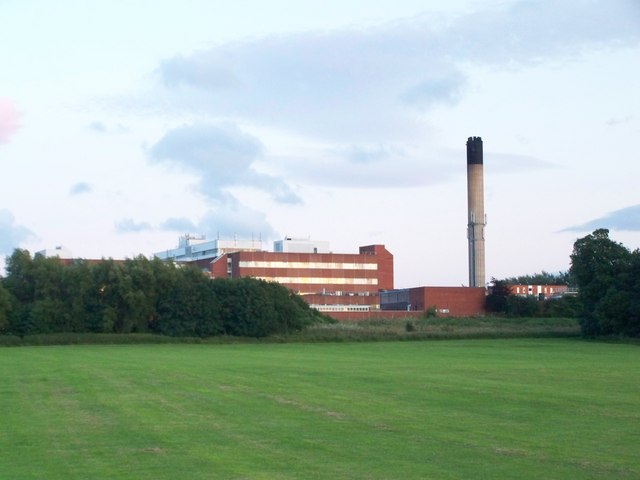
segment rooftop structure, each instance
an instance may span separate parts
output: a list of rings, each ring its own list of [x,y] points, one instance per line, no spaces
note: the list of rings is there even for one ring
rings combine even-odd
[[[73,255],[69,249],[63,246],[56,246],[51,249],[46,249],[35,252],[35,255],[39,255],[47,258],[52,257],[57,257],[61,259],[72,259]]]
[[[274,242],[274,252],[303,253],[330,253],[329,241],[316,241],[309,238],[298,238],[286,237],[282,240],[278,240]]]
[[[212,260],[224,254],[239,251],[262,251],[262,239],[240,240],[236,238],[232,240],[225,240],[219,239],[209,240],[203,235],[195,235],[187,234],[179,238],[178,247],[160,252],[154,253],[155,257],[165,260],[171,260],[178,263],[187,262],[192,262],[209,259]]]

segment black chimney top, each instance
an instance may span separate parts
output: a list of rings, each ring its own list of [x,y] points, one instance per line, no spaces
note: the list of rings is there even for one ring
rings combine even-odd
[[[483,164],[483,145],[481,137],[469,137],[467,143],[467,164]]]

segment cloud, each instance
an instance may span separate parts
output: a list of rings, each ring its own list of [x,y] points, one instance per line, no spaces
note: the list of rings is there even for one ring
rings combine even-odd
[[[265,239],[274,239],[278,236],[272,227],[268,222],[264,213],[239,205],[235,206],[208,210],[195,222],[185,217],[177,218],[170,218],[161,223],[159,228],[163,230],[170,230],[182,233],[189,233],[204,234],[209,238],[219,238],[229,239],[235,236],[244,239],[261,237]]]
[[[0,254],[4,254],[8,255],[13,252],[14,249],[19,247],[21,243],[33,237],[35,235],[29,229],[23,226],[15,224],[15,219],[11,212],[5,209],[0,209]]]
[[[354,144],[344,148],[329,148],[307,153],[305,157],[284,158],[272,159],[273,165],[281,171],[286,171],[290,178],[302,184],[330,187],[367,188],[377,188],[420,187],[444,182],[452,179],[461,168],[460,152],[437,152],[426,156],[422,150],[383,144]]]
[[[73,196],[79,195],[92,192],[92,187],[89,183],[85,182],[78,182],[70,187],[69,194]]]
[[[470,65],[495,69],[516,69],[552,60],[557,62],[580,57],[583,52],[612,45],[620,46],[637,44],[640,39],[638,7],[633,0],[608,3],[586,0],[569,0],[561,2],[520,1],[506,7],[481,10],[445,19],[424,15],[374,27],[275,35],[221,45],[187,55],[180,55],[160,61],[157,72],[171,104],[180,105],[186,110],[259,122],[319,138],[356,141],[375,135],[386,139],[411,137],[421,130],[416,115],[439,105],[454,105],[464,94],[467,78],[464,70]]]
[[[412,106],[421,110],[426,110],[438,104],[456,104],[462,96],[462,90],[466,83],[466,79],[459,71],[454,71],[449,75],[443,74],[427,78],[417,84],[410,87],[400,95],[400,99],[407,105]]]
[[[119,134],[126,133],[130,130],[128,128],[120,124],[113,126],[107,126],[102,122],[98,121],[94,121],[88,125],[88,128],[94,132],[100,134]]]
[[[205,233],[209,238],[214,238],[219,235],[222,238],[231,238],[235,235],[242,239],[255,238],[260,237],[264,239],[275,239],[277,236],[276,232],[268,222],[264,213],[242,206],[237,206],[230,209],[211,210],[205,213],[199,222],[199,233]]]
[[[633,115],[628,115],[624,117],[613,117],[606,121],[606,125],[609,126],[614,127],[620,125],[627,124],[631,123],[634,119]]]
[[[342,154],[350,161],[357,164],[366,164],[396,160],[405,156],[405,153],[402,148],[392,145],[385,145],[380,144],[376,145],[351,145],[343,149],[342,150]]]
[[[167,219],[161,224],[159,228],[163,230],[169,230],[186,233],[199,231],[198,229],[192,221],[187,218],[183,217],[175,218],[176,217]]]
[[[13,103],[7,99],[0,98],[0,144],[7,143],[11,137],[18,129],[20,127],[19,122],[20,115]]]
[[[148,152],[152,162],[172,166],[196,175],[200,178],[197,188],[199,192],[209,199],[223,205],[232,205],[237,202],[226,189],[233,186],[250,186],[266,192],[277,202],[292,204],[301,203],[300,199],[281,178],[259,173],[253,168],[253,164],[263,156],[264,148],[261,142],[255,137],[241,130],[233,124],[227,123],[218,125],[206,124],[197,124],[184,126],[167,132]]]
[[[485,163],[485,167],[488,173],[515,173],[535,170],[556,168],[556,166],[550,163],[532,156],[516,154],[506,154],[490,152],[488,154],[485,150],[485,157],[491,160]]]
[[[126,218],[119,221],[115,223],[115,229],[117,233],[137,233],[154,229],[149,223],[145,222],[137,222],[130,218]]]
[[[640,204],[610,212],[604,216],[590,221],[586,223],[566,228],[561,232],[579,232],[592,231],[601,228],[605,228],[610,230],[625,231],[640,231]]]

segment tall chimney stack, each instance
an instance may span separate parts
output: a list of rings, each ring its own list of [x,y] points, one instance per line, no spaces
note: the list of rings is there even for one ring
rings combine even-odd
[[[485,245],[484,230],[486,223],[486,219],[484,211],[483,161],[483,145],[481,137],[469,137],[467,143],[467,178],[468,200],[468,230],[469,268],[469,287],[485,287]]]

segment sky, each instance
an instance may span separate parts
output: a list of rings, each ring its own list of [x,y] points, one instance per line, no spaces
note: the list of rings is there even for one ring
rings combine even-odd
[[[395,257],[395,286],[468,285],[466,169],[466,139],[480,135],[484,144],[487,279],[568,270],[574,241],[598,228],[609,228],[611,238],[634,250],[640,246],[640,3],[636,0],[393,0],[279,0],[91,1],[0,0],[0,261],[19,247],[33,252],[62,245],[81,258],[125,258],[151,254],[175,247],[181,234],[204,234],[211,238],[260,238],[269,251],[273,241],[288,236],[328,241],[334,253],[356,253],[361,245],[384,244]]]

